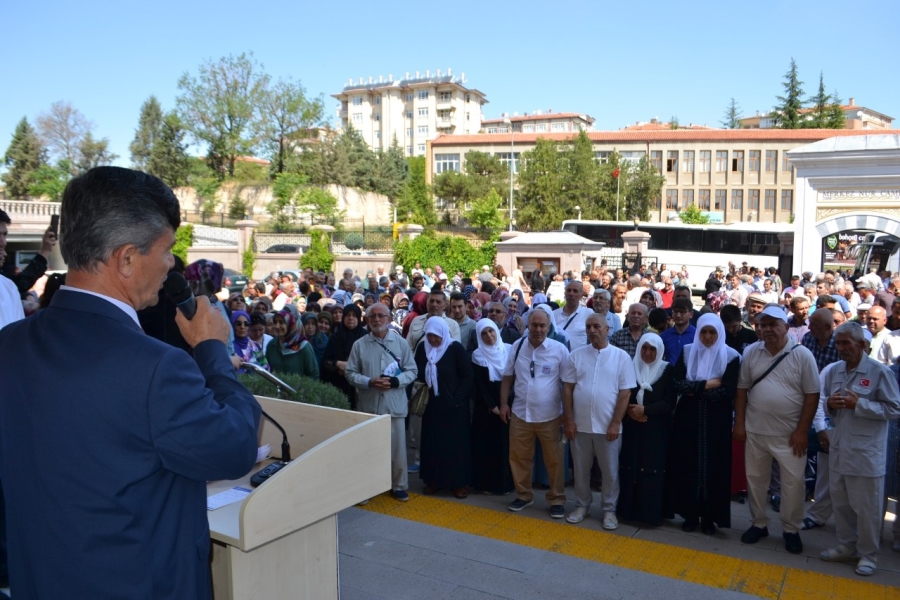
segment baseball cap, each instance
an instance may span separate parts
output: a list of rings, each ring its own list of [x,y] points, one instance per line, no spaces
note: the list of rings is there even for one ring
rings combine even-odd
[[[766,316],[773,318],[779,319],[787,323],[787,316],[784,310],[777,306],[768,306],[756,315],[756,320],[759,321]]]

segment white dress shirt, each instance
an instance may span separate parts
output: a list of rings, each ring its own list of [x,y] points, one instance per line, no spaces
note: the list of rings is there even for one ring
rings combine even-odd
[[[515,376],[514,392],[515,397],[511,410],[519,418],[530,423],[540,423],[550,421],[562,414],[561,387],[561,371],[570,353],[563,344],[548,338],[537,348],[533,347],[526,336],[512,345],[508,350],[507,364],[503,376]]]
[[[14,282],[4,276],[0,275],[0,328],[18,320],[25,319],[24,310],[20,294]]]
[[[574,312],[568,315],[564,313],[564,307],[553,311],[554,322],[557,332],[562,331],[569,337],[571,351],[588,344],[585,326],[586,320],[593,313],[592,309],[579,306]]]
[[[562,376],[563,382],[574,383],[573,400],[574,419],[578,431],[585,433],[606,434],[613,416],[619,392],[637,387],[633,361],[625,351],[610,345],[600,350],[588,345],[572,351],[565,363]]]

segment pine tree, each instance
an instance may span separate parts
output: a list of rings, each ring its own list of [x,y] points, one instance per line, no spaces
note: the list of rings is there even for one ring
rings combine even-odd
[[[425,157],[420,156],[408,158],[409,167],[407,180],[404,187],[404,191],[397,206],[398,219],[411,218],[414,223],[425,225],[431,225],[437,222],[437,216],[434,210],[431,194],[425,178]]]
[[[391,145],[386,150],[378,153],[378,192],[387,196],[392,204],[396,205],[398,199],[402,193],[407,176],[408,165],[402,149],[397,138],[394,134]]]
[[[743,116],[740,107],[733,96],[723,116],[723,120],[720,122],[723,127],[727,129],[736,129],[740,128],[740,120]]]
[[[842,108],[842,103],[836,90],[830,97],[831,101],[826,110],[825,128],[832,129],[844,129],[846,126],[846,116]]]
[[[41,144],[36,132],[24,116],[17,125],[11,142],[3,158],[4,164],[9,168],[2,176],[2,180],[5,186],[7,196],[14,198],[21,198],[28,195],[28,188],[32,181],[32,174],[46,162],[46,153]]]
[[[163,119],[163,115],[161,107],[155,96],[151,95],[143,104],[140,110],[139,125],[135,132],[135,136],[129,147],[132,164],[135,169],[146,171],[149,165],[153,146],[161,131]]]
[[[582,130],[575,139],[571,148],[565,152],[567,160],[566,194],[568,204],[575,206],[580,206],[588,219],[596,217],[599,213],[601,192],[599,167],[595,160],[593,146],[586,133]]]
[[[162,121],[159,132],[154,141],[146,168],[147,172],[158,177],[171,188],[187,185],[190,171],[190,160],[187,154],[185,140],[186,133],[176,112],[172,111],[166,114]]]
[[[827,112],[830,102],[830,97],[825,91],[823,75],[820,71],[820,79],[817,93],[807,100],[812,105],[811,112],[811,118],[804,123],[805,127],[819,129],[827,127]]]
[[[797,64],[791,57],[790,69],[784,76],[783,86],[785,91],[785,96],[776,96],[780,104],[774,108],[773,113],[777,120],[778,127],[785,129],[797,129],[803,127],[801,114],[803,93],[802,88],[803,83],[799,80]]]

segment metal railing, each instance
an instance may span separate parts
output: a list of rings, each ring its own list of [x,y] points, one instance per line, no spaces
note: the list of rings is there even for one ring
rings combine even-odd
[[[9,214],[14,219],[14,215],[27,216],[51,216],[59,213],[60,202],[32,201],[10,200],[0,200],[0,209]]]

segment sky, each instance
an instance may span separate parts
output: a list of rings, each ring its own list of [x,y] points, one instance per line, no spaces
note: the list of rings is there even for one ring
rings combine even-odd
[[[353,79],[432,71],[466,73],[467,85],[486,93],[485,118],[540,109],[587,114],[596,119],[595,130],[615,130],[642,120],[678,118],[679,123],[718,126],[732,97],[747,116],[773,108],[792,57],[796,60],[806,96],[814,94],[822,71],[827,92],[898,119],[894,127],[900,127],[900,84],[896,38],[900,9],[898,0],[761,0],[748,4],[737,2],[667,2],[648,0],[640,3],[575,0],[502,2],[462,0],[440,3],[407,0],[322,2],[271,0],[265,3],[202,0],[141,2],[86,0],[82,2],[5,0],[0,6],[5,56],[0,62],[0,151],[5,152],[17,122],[24,116],[34,125],[38,116],[58,100],[68,101],[92,122],[95,138],[107,137],[122,166],[130,165],[128,146],[134,135],[141,105],[152,93],[166,110],[174,109],[179,76],[196,73],[203,62],[250,51],[271,77],[299,79],[310,96],[324,96],[326,113],[335,124],[337,101],[330,97]]]

